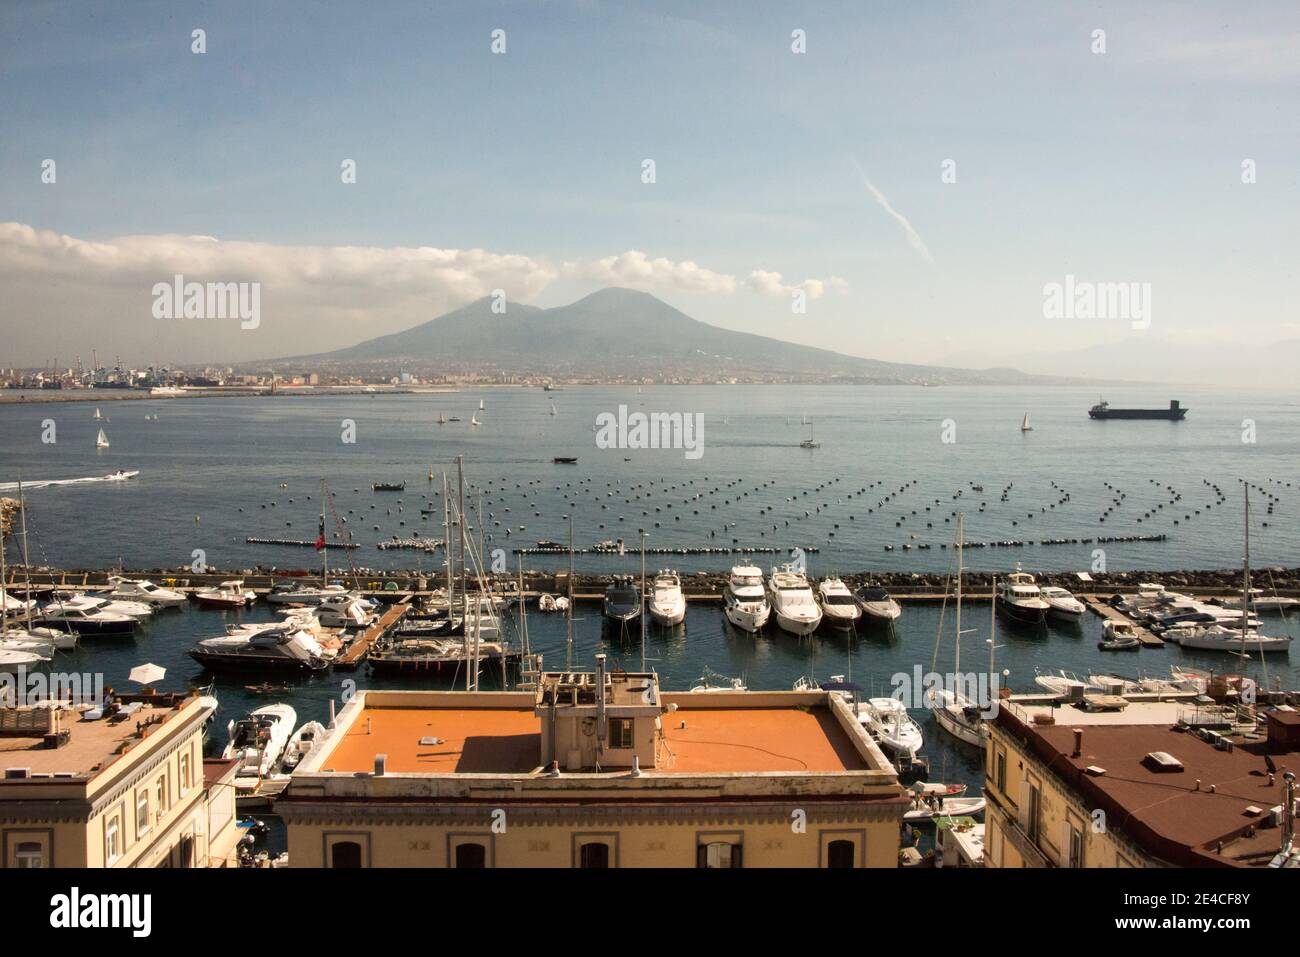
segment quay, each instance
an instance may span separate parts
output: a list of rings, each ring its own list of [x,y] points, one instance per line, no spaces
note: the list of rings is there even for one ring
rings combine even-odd
[[[1131,625],[1135,636],[1144,647],[1159,648],[1164,646],[1164,641],[1149,630],[1131,619],[1123,613],[1100,600],[1094,595],[1076,595],[1093,613],[1105,619]]]
[[[367,656],[372,645],[395,629],[411,610],[411,605],[408,598],[388,608],[370,627],[354,639],[334,661],[333,666],[336,670],[355,670]]]

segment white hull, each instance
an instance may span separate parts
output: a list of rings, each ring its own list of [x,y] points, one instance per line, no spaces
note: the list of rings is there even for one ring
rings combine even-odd
[[[791,634],[802,637],[812,634],[819,627],[822,617],[820,613],[813,617],[802,616],[798,618],[783,614],[780,610],[776,610],[776,619],[778,627]]]
[[[865,617],[883,621],[893,621],[899,618],[901,614],[901,607],[892,599],[887,602],[867,602],[858,604]]]
[[[1239,634],[1235,636],[1217,633],[1191,634],[1180,636],[1175,639],[1180,647],[1193,649],[1231,653],[1284,653],[1289,650],[1291,642],[1289,637],[1248,636],[1243,642]]]
[[[667,627],[674,626],[683,623],[685,616],[685,602],[661,606],[652,600],[649,604],[648,609],[651,618],[655,624]]]
[[[932,708],[936,721],[944,731],[964,742],[976,747],[983,747],[983,736],[982,727],[978,719],[972,725],[963,708],[970,703],[963,699],[959,699],[948,690],[935,691],[932,697],[927,699],[927,705]]]
[[[746,632],[755,633],[761,630],[769,620],[771,612],[770,606],[765,601],[761,604],[748,604],[743,606],[739,604],[728,602],[725,607],[725,614],[729,622],[734,626]]]

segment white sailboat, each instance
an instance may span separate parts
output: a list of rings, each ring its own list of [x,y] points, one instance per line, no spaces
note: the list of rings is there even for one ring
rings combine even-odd
[[[963,742],[978,747],[982,746],[983,731],[979,715],[979,704],[969,699],[957,689],[936,688],[926,692],[926,704],[933,712],[940,727]],[[964,514],[959,512],[957,527],[956,627],[953,675],[961,675],[960,663],[961,616],[963,595],[962,584],[964,569]],[[931,671],[936,671],[939,640],[937,636]]]
[[[96,407],[93,418],[97,421],[102,419],[103,417],[99,408],[100,407]]]
[[[436,421],[437,424],[442,425],[447,423],[447,419],[444,413],[440,412],[437,420]]]
[[[110,443],[102,427],[98,432],[96,440],[96,447],[101,449],[110,447]]]
[[[820,447],[820,443],[815,440],[813,427],[811,422],[807,422],[810,428],[809,437],[800,443],[800,447],[806,449],[815,449]]]
[[[476,427],[480,425],[480,422],[477,420],[476,415],[472,415],[470,424],[472,427]]]
[[[1030,424],[1027,410],[1023,418],[1021,426],[1021,431],[1024,432],[1033,431],[1032,427]]]
[[[557,416],[558,412],[553,402],[551,405],[549,414],[552,416]]]
[[[479,404],[478,409],[481,411],[485,410],[484,409],[484,402],[481,398]]]

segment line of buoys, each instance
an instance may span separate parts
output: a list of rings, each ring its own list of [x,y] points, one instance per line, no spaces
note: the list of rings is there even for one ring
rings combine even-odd
[[[644,552],[648,555],[712,555],[749,554],[787,554],[791,549],[767,546],[705,547],[695,546],[684,546],[682,547],[647,547]],[[628,545],[622,553],[615,549],[600,547],[572,549],[575,555],[635,555],[641,553],[638,545]],[[568,547],[550,548],[526,547],[513,549],[514,554],[523,555],[567,555]],[[801,546],[801,551],[806,554],[815,554],[820,550],[814,546]]]
[[[965,541],[963,547],[967,549],[993,548],[1065,545],[1151,543],[1167,541],[1168,536],[1164,534],[1142,535],[1084,538],[1066,538],[1039,540],[1002,540],[982,542]],[[931,545],[927,543],[913,544],[909,543],[901,546],[903,551],[931,549]],[[887,552],[892,552],[899,547],[892,544],[887,544],[882,547]],[[944,550],[950,547],[946,542],[938,546]]]
[[[391,540],[379,542],[376,547],[380,550],[405,549],[433,552],[443,547],[444,543],[441,539],[423,538],[395,538]]]
[[[317,542],[313,540],[298,540],[249,537],[245,539],[247,544],[271,545],[316,548]],[[353,543],[337,543],[327,542],[323,547],[327,549],[358,549],[360,545]]]

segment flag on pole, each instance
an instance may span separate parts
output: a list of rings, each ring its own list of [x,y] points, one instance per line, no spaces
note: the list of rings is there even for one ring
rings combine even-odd
[[[324,515],[322,515],[319,522],[319,532],[318,537],[315,543],[315,549],[319,551],[325,548],[326,544]]]

